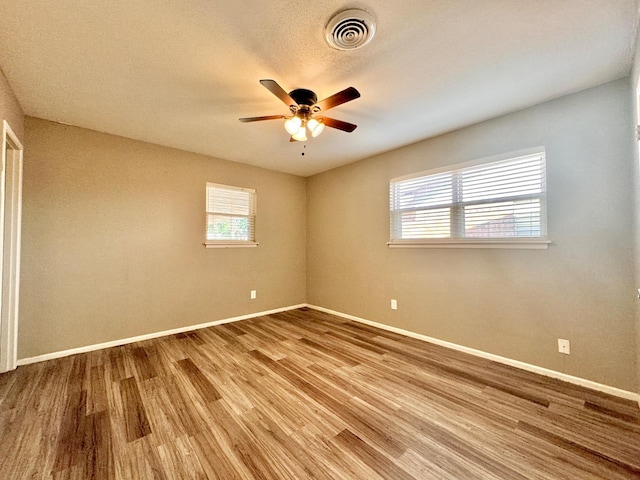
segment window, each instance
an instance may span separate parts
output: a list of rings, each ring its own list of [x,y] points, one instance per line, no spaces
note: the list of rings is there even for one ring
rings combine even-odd
[[[544,148],[522,152],[421,173],[392,180],[390,184],[390,202],[391,238],[388,246],[438,246],[461,247],[467,246],[541,248],[547,248],[545,155]]]
[[[252,189],[207,183],[206,188],[206,246],[211,248],[220,247],[256,246],[255,235],[256,191]]]

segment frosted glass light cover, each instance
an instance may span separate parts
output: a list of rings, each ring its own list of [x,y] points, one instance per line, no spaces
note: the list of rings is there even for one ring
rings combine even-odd
[[[312,135],[312,137],[316,137],[321,134],[324,129],[325,125],[321,122],[315,119],[310,119],[307,125]]]
[[[301,126],[302,122],[300,118],[295,116],[294,117],[287,119],[284,123],[285,130],[292,136],[296,134],[299,130]]]
[[[300,141],[307,141],[306,131],[306,127],[303,125],[301,125],[296,133],[292,134],[292,138],[295,140]]]

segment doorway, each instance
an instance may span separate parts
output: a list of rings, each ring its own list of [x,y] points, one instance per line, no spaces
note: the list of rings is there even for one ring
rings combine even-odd
[[[22,145],[7,122],[3,120],[2,137],[2,153],[0,177],[0,373],[15,369],[17,365],[18,300],[19,296],[21,218],[22,184],[23,152]]]

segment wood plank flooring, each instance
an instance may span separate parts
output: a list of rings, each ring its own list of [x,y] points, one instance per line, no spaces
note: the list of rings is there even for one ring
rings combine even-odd
[[[367,479],[640,479],[640,413],[637,404],[308,309],[301,309],[22,367],[0,376],[0,479]]]

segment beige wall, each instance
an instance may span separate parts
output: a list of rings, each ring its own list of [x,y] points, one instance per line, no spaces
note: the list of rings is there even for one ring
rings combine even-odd
[[[22,143],[24,143],[24,114],[15,96],[2,71],[0,69],[0,125],[2,124],[2,120],[6,120],[15,134]]]
[[[309,303],[627,390],[636,389],[636,334],[634,320],[632,165],[632,145],[630,131],[629,79],[624,79],[524,110],[311,177],[308,184],[307,299]],[[391,178],[423,170],[541,145],[547,151],[549,235],[553,243],[548,250],[450,249],[390,249],[386,246],[389,236],[388,187]],[[571,340],[571,356],[557,354],[557,337]],[[398,299],[398,311],[390,310],[390,298]]]
[[[635,287],[640,290],[640,162],[639,147],[640,143],[636,142],[633,151],[633,176],[635,200],[634,224],[635,242],[634,268],[635,278]],[[632,73],[631,78],[630,90],[632,110],[632,123],[634,130],[640,123],[640,118],[637,117],[640,110],[640,105],[638,105],[640,89],[640,47],[640,30],[638,30],[638,35],[636,39],[636,48]],[[635,301],[636,309],[635,313],[636,317],[637,369],[637,391],[640,395],[640,301]]]
[[[18,357],[22,358],[288,306],[305,302],[305,248],[306,182],[303,178],[27,117],[24,168],[22,274]],[[257,248],[207,249],[203,247],[205,218],[204,214],[206,181],[257,188]],[[258,299],[249,300],[250,289],[257,289]]]

